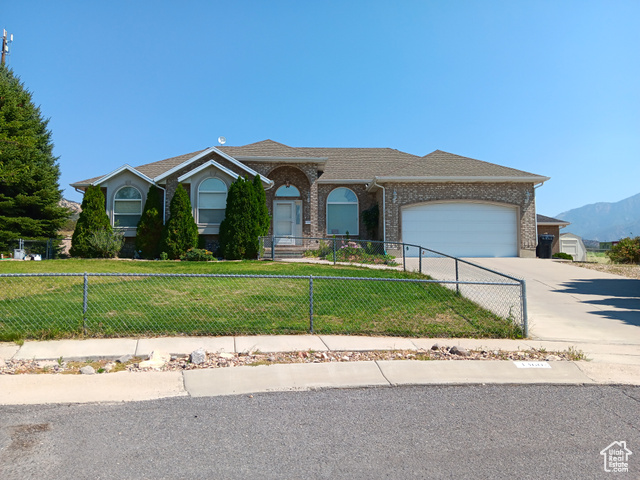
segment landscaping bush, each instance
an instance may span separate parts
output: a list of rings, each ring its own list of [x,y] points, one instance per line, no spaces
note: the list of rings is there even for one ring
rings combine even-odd
[[[615,263],[632,264],[640,264],[640,237],[631,238],[627,237],[620,240],[618,244],[612,246],[612,248],[607,253],[611,261]]]
[[[218,260],[214,257],[212,252],[208,250],[199,248],[193,248],[188,250],[185,254],[180,257],[180,261],[215,261]]]
[[[379,220],[379,208],[377,203],[368,209],[362,211],[361,215],[361,219],[365,227],[370,238],[376,238],[377,231]]]
[[[397,265],[393,256],[383,253],[377,253],[383,248],[371,242],[367,242],[364,248],[356,242],[339,240],[336,248],[335,261],[343,262],[373,264],[385,264],[391,266]],[[311,249],[304,252],[304,257],[316,257],[330,261],[334,261],[333,245],[320,241],[319,248],[315,250]]]
[[[266,200],[260,177],[256,176],[253,181],[240,177],[229,188],[225,213],[225,219],[221,222],[219,235],[220,243],[220,250],[225,259],[256,259],[259,252],[259,237],[268,234],[270,219],[266,205]]]
[[[192,209],[188,194],[180,183],[175,192],[170,205],[170,217],[164,227],[162,234],[161,244],[159,250],[166,253],[169,259],[178,259],[190,249],[198,246],[198,229],[192,214]]]
[[[552,258],[568,260],[573,260],[573,257],[569,254],[562,252],[558,252],[554,254],[553,253]]]
[[[148,192],[143,212],[140,220],[137,225],[135,245],[135,249],[140,252],[141,258],[152,259],[158,258],[160,251],[160,245],[162,237],[163,223],[163,215],[164,207],[162,191],[154,185],[151,185]]]
[[[81,206],[82,210],[79,216],[72,238],[72,245],[70,249],[70,255],[75,257],[98,258],[102,257],[102,251],[94,247],[92,240],[94,233],[104,232],[105,235],[112,232],[112,228],[105,209],[105,198],[99,186],[89,186],[85,192]]]
[[[105,228],[92,232],[92,233],[88,240],[88,242],[98,258],[112,258],[116,257],[122,248],[125,240],[123,231],[116,229],[103,229]]]

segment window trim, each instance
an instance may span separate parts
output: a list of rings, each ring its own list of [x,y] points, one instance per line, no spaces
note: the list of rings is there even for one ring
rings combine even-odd
[[[132,185],[123,185],[115,191],[113,199],[113,205],[112,226],[115,228],[128,228],[132,229],[137,228],[137,224],[134,226],[128,226],[120,225],[116,226],[117,220],[117,216],[135,216],[139,217],[138,222],[139,222],[142,216],[143,210],[143,199],[142,192],[136,187]],[[136,200],[140,202],[140,206],[139,213],[120,213],[116,212],[116,208],[117,202],[122,201],[126,201],[131,202]],[[138,199],[117,199],[119,193],[126,188],[131,188],[135,190],[141,198]]]
[[[335,188],[331,190],[327,196],[325,208],[325,223],[326,221],[325,230],[327,235],[346,236],[346,231],[343,233],[331,233],[329,230],[329,205],[355,205],[356,209],[355,217],[355,221],[356,231],[354,232],[349,231],[349,236],[359,236],[359,199],[356,193],[351,189],[347,187],[340,186]],[[333,192],[339,189],[344,189],[350,191],[355,197],[355,202],[341,202],[329,201],[329,198]]]
[[[200,221],[200,210],[223,210],[223,213],[226,209],[226,204],[228,196],[229,186],[224,180],[219,177],[215,176],[209,176],[204,178],[199,182],[196,193],[196,213],[197,217],[196,222],[198,225],[209,226],[219,226],[221,222],[217,223],[213,223],[205,222]],[[213,191],[213,190],[201,192],[201,187],[206,181],[212,179],[218,180],[224,186],[224,202],[225,208],[221,209],[217,209],[207,208],[200,207],[200,193],[213,193],[222,194],[222,191]]]

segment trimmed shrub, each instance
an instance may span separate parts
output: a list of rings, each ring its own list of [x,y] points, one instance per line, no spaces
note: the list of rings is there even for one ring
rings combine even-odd
[[[259,237],[268,233],[269,227],[271,221],[266,204],[266,197],[259,176],[256,176],[253,181],[243,178],[238,178],[229,188],[225,213],[225,217],[220,226],[220,250],[225,259],[251,259],[257,257],[259,250]]]
[[[568,260],[573,260],[573,257],[569,254],[562,252],[557,252],[552,255],[552,258]]]
[[[182,261],[215,261],[217,260],[213,255],[211,251],[204,249],[196,248],[192,248],[179,258]]]
[[[627,237],[620,240],[618,244],[612,246],[612,248],[607,253],[612,262],[616,263],[631,264],[640,264],[640,237],[631,238]]]
[[[368,236],[373,239],[376,239],[379,220],[379,207],[377,203],[368,209],[362,211],[361,215],[361,219],[367,231]]]
[[[101,229],[92,233],[88,240],[88,242],[96,254],[97,257],[102,258],[115,258],[121,250],[124,244],[124,232],[117,229]]]
[[[136,251],[139,251],[142,258],[151,259],[159,258],[160,250],[160,245],[162,237],[163,223],[163,212],[164,208],[162,191],[154,185],[151,185],[148,192],[143,212],[140,220],[137,226],[135,245]]]
[[[192,214],[191,205],[188,194],[182,185],[179,184],[171,201],[170,208],[170,216],[163,229],[160,247],[160,251],[166,253],[169,259],[178,259],[190,249],[198,246],[198,229]]]
[[[105,232],[111,234],[112,229],[105,207],[105,198],[99,186],[89,186],[84,195],[80,213],[72,238],[72,245],[70,249],[70,255],[75,257],[98,258],[102,256],[102,252],[94,247],[91,242],[92,237],[94,233]]]

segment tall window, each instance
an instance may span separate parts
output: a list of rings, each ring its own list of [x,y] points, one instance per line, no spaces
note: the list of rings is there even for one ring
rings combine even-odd
[[[217,178],[208,178],[201,183],[198,190],[198,223],[205,224],[220,224],[225,217],[225,213],[227,194],[227,186],[223,181]]]
[[[351,235],[358,235],[358,199],[354,192],[347,188],[341,187],[333,190],[329,195],[327,199],[327,234],[333,234],[344,235],[348,232]]]
[[[141,217],[142,209],[142,197],[140,192],[134,187],[130,186],[126,186],[121,188],[116,192],[114,200],[114,225],[122,227],[136,227]]]

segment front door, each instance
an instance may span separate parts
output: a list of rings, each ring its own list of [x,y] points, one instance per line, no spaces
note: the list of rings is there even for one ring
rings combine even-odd
[[[301,201],[276,200],[274,203],[274,215],[273,220],[275,241],[276,245],[293,245],[297,242],[294,237],[301,236]]]

